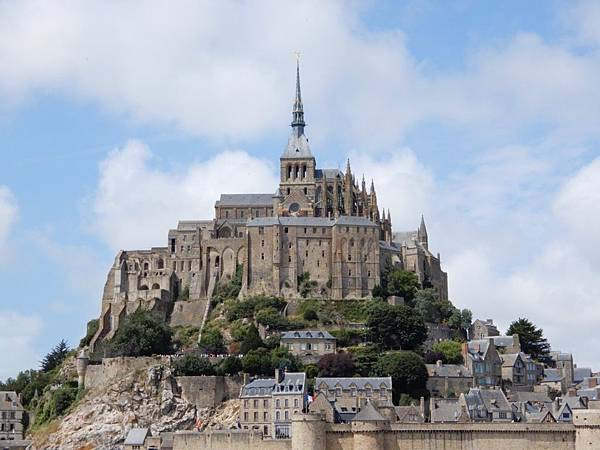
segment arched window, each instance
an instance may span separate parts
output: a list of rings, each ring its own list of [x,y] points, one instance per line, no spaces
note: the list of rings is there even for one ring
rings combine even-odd
[[[142,291],[147,290],[148,290],[148,286],[144,285],[143,285],[138,289],[140,290],[144,290]]]
[[[162,258],[159,258],[157,262],[157,268],[160,269],[164,269],[164,262]]]
[[[153,291],[154,290],[158,290],[160,289],[160,285],[158,283],[154,283],[152,286]]]
[[[144,270],[149,270],[149,263],[147,262],[145,262],[143,266],[144,268]]]

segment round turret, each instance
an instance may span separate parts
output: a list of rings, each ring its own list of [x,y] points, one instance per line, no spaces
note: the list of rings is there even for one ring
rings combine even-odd
[[[83,348],[79,353],[77,357],[76,366],[78,377],[78,386],[83,389],[85,382],[85,377],[89,363],[89,358]]]

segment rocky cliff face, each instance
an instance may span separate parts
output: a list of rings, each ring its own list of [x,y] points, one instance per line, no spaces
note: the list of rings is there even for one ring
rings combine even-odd
[[[144,370],[135,370],[104,385],[90,389],[69,414],[61,419],[57,431],[47,436],[34,436],[37,448],[64,450],[87,448],[94,448],[100,450],[119,449],[131,427],[149,427],[154,435],[164,431],[189,430],[195,426],[197,416],[207,418],[211,415],[211,410],[196,411],[196,407],[179,397],[175,379],[169,368],[164,365],[156,365]]]

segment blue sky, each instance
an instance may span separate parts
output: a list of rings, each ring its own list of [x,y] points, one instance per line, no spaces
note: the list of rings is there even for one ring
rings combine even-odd
[[[494,317],[503,330],[515,317],[526,316],[544,329],[554,348],[573,352],[578,363],[598,366],[600,338],[593,333],[598,326],[600,230],[600,82],[600,8],[597,2],[532,1],[528,2],[424,1],[396,2],[180,2],[176,4],[100,2],[85,6],[63,2],[0,2],[0,330],[0,379],[32,366],[62,337],[75,344],[84,333],[86,321],[97,316],[106,274],[118,249],[165,245],[167,231],[180,219],[209,218],[219,192],[273,191],[276,181],[277,159],[286,141],[294,83],[294,50],[302,51],[302,83],[308,133],[319,166],[342,166],[350,156],[354,172],[374,178],[383,207],[391,209],[395,230],[416,228],[421,212],[426,215],[433,250],[441,253],[453,301],[482,318]]]

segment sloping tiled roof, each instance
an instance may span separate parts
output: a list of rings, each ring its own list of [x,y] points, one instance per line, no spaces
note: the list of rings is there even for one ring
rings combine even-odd
[[[274,193],[270,193],[268,194],[221,194],[220,199],[216,203],[217,206],[272,206]]]
[[[331,335],[328,331],[312,330],[299,330],[297,331],[288,331],[284,333],[281,337],[281,339],[311,339],[309,338],[318,339],[335,339],[335,337]]]
[[[352,385],[359,389],[364,389],[367,384],[374,388],[378,388],[383,384],[388,389],[392,389],[392,381],[391,377],[317,377],[315,380],[315,388],[319,388],[322,383],[325,383],[329,389],[332,389],[339,385],[343,389],[349,389]]]
[[[431,411],[431,422],[457,422],[459,415],[460,407],[458,403],[458,399],[440,399],[434,401],[434,405]]]
[[[275,385],[273,394],[280,394],[299,393],[303,391],[306,380],[306,374],[303,372],[289,372],[284,374],[284,376],[281,382]]]
[[[282,158],[313,158],[312,152],[311,152],[309,144],[308,139],[304,133],[297,133],[296,130],[292,130],[289,138],[288,143],[281,157]]]
[[[326,179],[333,179],[337,177],[338,176],[343,176],[343,173],[338,169],[316,169],[315,172],[315,178],[318,179],[322,179],[324,175]]]
[[[574,368],[574,372],[573,381],[574,383],[578,383],[583,382],[585,378],[593,376],[592,375],[592,370],[593,369],[585,367],[587,368]]]
[[[520,356],[519,353],[514,353],[512,354],[500,354],[500,357],[502,362],[502,366],[505,367],[513,367]]]
[[[357,414],[353,417],[352,421],[383,421],[388,420],[383,417],[370,401],[368,401]]]
[[[532,402],[551,403],[552,401],[546,393],[539,392],[515,391],[511,393],[511,400],[515,402]]]
[[[242,390],[242,396],[262,396],[271,395],[273,391],[275,384],[275,378],[270,378],[268,379],[256,379],[245,385]]]
[[[149,428],[132,428],[128,433],[124,443],[124,445],[143,445],[146,438],[149,433]]]
[[[0,410],[6,411],[11,410],[15,411],[24,409],[20,403],[18,396],[15,391],[0,391]]]
[[[494,344],[498,347],[509,347],[513,346],[514,341],[512,336],[492,336],[494,337],[490,337],[494,340]]]
[[[542,381],[543,382],[560,382],[563,378],[562,374],[561,374],[559,369],[544,369],[544,377]]]

